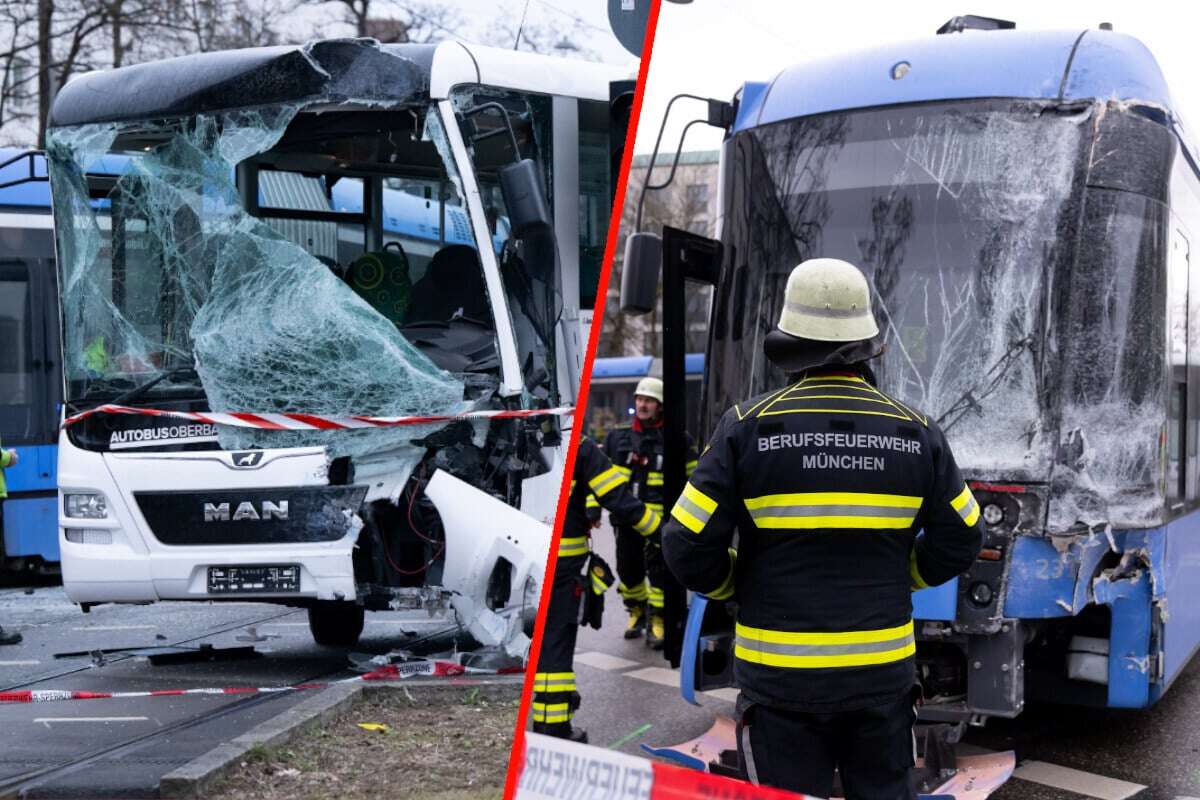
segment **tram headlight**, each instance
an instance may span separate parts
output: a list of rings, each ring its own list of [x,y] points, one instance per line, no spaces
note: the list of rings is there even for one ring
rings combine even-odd
[[[972,602],[981,607],[985,607],[992,602],[994,595],[992,587],[988,584],[984,582],[978,582],[971,585],[969,594]]]
[[[987,503],[982,510],[982,515],[986,524],[990,526],[996,525],[1003,521],[1004,517],[1004,510],[999,504],[993,503]]]
[[[90,519],[108,519],[107,505],[105,495],[98,493],[72,493],[64,495],[64,510],[67,518]]]

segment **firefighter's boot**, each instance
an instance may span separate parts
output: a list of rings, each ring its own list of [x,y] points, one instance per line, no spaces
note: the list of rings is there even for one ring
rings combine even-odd
[[[588,743],[588,736],[585,730],[575,727],[569,722],[546,724],[534,722],[533,732],[584,744]]]
[[[657,610],[649,614],[649,622],[646,641],[647,646],[655,650],[660,650],[664,647],[665,637],[665,621],[662,612]]]
[[[624,639],[635,639],[641,636],[646,626],[646,610],[645,606],[640,604],[626,607],[629,615],[624,634]]]

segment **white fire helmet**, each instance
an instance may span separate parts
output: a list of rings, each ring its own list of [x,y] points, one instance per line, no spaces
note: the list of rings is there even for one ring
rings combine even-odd
[[[652,398],[661,403],[663,402],[663,383],[661,379],[653,377],[645,377],[639,381],[634,392],[635,396],[644,396]]]
[[[786,284],[784,305],[778,325],[779,330],[793,337],[824,342],[850,342],[870,339],[878,335],[879,329],[871,309],[869,285],[864,275],[856,266],[840,259],[814,258],[802,262],[792,270]]]

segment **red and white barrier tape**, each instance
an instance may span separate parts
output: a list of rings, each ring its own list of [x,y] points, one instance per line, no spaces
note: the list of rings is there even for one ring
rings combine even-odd
[[[502,419],[568,415],[574,412],[574,407],[560,407],[547,409],[488,410],[470,411],[452,415],[436,415],[393,417],[363,416],[328,416],[294,413],[262,413],[191,412],[133,407],[105,404],[66,418],[63,423],[64,428],[96,414],[120,414],[174,418],[209,424],[266,430],[337,430],[383,428],[476,419]]]
[[[727,800],[818,800],[810,796],[752,784],[696,770],[654,762],[623,753],[528,732],[525,741],[524,755],[515,800],[567,800],[574,798],[637,800],[695,800],[699,798]]]
[[[328,683],[311,683],[277,687],[234,687],[178,689],[114,692],[99,692],[45,689],[0,692],[0,704],[37,703],[74,700],[121,699],[156,697],[175,697],[193,695],[242,695],[290,692],[324,688],[329,685],[362,681],[384,681],[401,680],[418,676],[453,677],[471,674],[501,674],[507,672],[466,667],[451,661],[426,660],[391,664],[358,676]]]

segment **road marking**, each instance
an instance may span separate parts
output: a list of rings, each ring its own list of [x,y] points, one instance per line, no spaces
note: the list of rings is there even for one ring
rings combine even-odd
[[[632,731],[628,734],[608,745],[608,749],[617,749],[630,741],[646,733],[652,727],[652,723],[647,723]]]
[[[739,693],[737,689],[729,687],[718,689],[705,691],[701,694],[732,703],[736,703]]]
[[[96,626],[74,627],[70,630],[79,632],[98,631],[144,630],[152,630],[157,628],[157,625],[112,625],[108,626]]]
[[[609,671],[626,669],[641,665],[641,662],[631,660],[599,652],[586,652],[574,654],[574,661],[596,668]]]
[[[1106,777],[1070,768],[1038,761],[1026,761],[1013,772],[1013,777],[1051,787],[1073,792],[1100,800],[1127,800],[1147,788],[1146,786]]]
[[[39,660],[10,660],[8,661],[0,661],[0,666],[22,666],[37,665],[41,663]]]
[[[145,716],[136,716],[132,717],[86,717],[34,718],[33,723],[41,723],[49,727],[51,723],[98,722],[104,723],[113,722],[149,721],[149,718]]]
[[[677,671],[661,667],[645,667],[645,668],[629,672],[624,674],[627,676],[654,683],[677,688],[679,684],[680,677]]]

